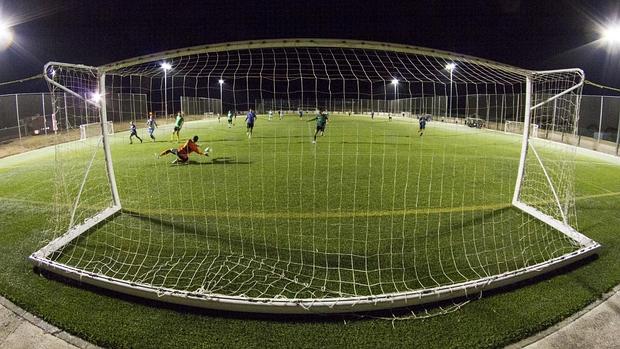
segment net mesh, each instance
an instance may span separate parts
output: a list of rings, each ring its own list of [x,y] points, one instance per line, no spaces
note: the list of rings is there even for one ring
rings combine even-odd
[[[521,136],[503,133],[505,121],[524,122],[525,74],[517,69],[460,56],[357,48],[299,47],[275,47],[201,52],[106,68],[106,102],[121,93],[143,96],[148,109],[135,115],[146,122],[147,112],[164,110],[194,114],[231,112],[231,128],[214,120],[188,118],[182,128],[180,142],[171,137],[174,119],[158,118],[158,141],[129,145],[129,133],[120,131],[109,137],[123,212],[62,247],[50,257],[53,261],[95,274],[158,290],[270,300],[283,299],[322,299],[385,295],[448,286],[500,275],[556,258],[580,247],[574,241],[539,220],[511,206],[521,151]],[[57,146],[57,177],[58,235],[112,204],[111,195],[100,138]],[[566,155],[566,147],[540,140],[528,154],[520,200],[576,228],[574,209],[573,163]],[[574,136],[580,89],[532,109],[531,119],[549,139]],[[533,85],[533,106],[579,83],[579,72],[536,75]],[[87,99],[98,86],[93,70],[55,68],[55,80]],[[191,155],[189,165],[169,164],[176,156],[157,158],[163,150],[176,148],[193,135],[199,135],[199,148],[212,148],[209,158]],[[253,107],[259,116],[250,139],[244,121],[245,113]],[[322,136],[315,118],[318,108],[329,111],[329,120]],[[466,117],[485,120],[484,128],[471,128],[464,124]],[[161,63],[169,63],[172,68],[164,73]],[[457,65],[450,73],[446,68],[450,62]],[[427,120],[425,131],[420,120]]]

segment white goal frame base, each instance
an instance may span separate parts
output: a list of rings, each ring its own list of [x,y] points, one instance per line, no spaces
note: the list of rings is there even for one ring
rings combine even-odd
[[[97,122],[95,123],[91,123],[83,124],[79,126],[80,130],[80,140],[85,140],[89,137],[87,131],[87,129],[91,128],[95,128],[100,131],[99,132],[99,136],[101,133],[101,123]],[[114,133],[114,129],[113,124],[110,120],[106,122],[107,126],[107,135],[113,135]]]
[[[507,133],[511,133],[521,135],[523,131],[519,132],[514,132],[510,130],[509,131],[509,126],[512,125],[519,125],[520,129],[523,130],[525,126],[525,122],[513,121],[509,121],[509,120],[504,123],[504,132]],[[531,124],[530,137],[534,138],[538,138],[538,134],[539,126],[536,124]]]

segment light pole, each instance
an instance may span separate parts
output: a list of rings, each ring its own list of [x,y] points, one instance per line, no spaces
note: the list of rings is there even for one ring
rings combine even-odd
[[[446,116],[450,118],[451,118],[451,113],[452,105],[451,107],[452,101],[452,87],[453,75],[453,71],[456,67],[456,63],[448,63],[450,64],[446,64],[445,69],[449,71],[450,77],[449,90],[450,88],[449,97],[449,108],[448,105],[448,101],[446,101],[446,113],[447,115],[449,110],[449,115]]]
[[[167,71],[172,69],[172,67],[169,63],[165,62],[161,63],[161,67],[164,71],[164,105],[165,117],[168,118],[168,111],[167,106],[168,108],[167,101]]]
[[[397,109],[396,103],[398,103],[398,98],[397,91],[398,83],[399,83],[398,79],[394,78],[391,82],[394,87],[394,89],[395,101],[393,110],[394,114],[397,114],[396,108]]]
[[[220,92],[220,114],[224,115],[223,114],[223,104],[222,89],[224,82],[223,78],[218,80]]]

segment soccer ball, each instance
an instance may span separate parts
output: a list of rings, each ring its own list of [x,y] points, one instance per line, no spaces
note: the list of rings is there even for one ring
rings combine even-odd
[[[204,151],[205,155],[212,151],[212,148],[208,147],[206,147]]]

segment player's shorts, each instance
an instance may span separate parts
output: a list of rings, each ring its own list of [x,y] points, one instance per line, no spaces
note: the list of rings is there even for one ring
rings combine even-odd
[[[253,129],[254,125],[254,123],[247,123],[247,128],[249,129]]]
[[[130,131],[130,136],[137,136],[137,131]]]
[[[183,153],[179,153],[178,149],[174,148],[170,149],[170,151],[172,154],[176,155],[178,159],[182,162],[185,162],[189,160],[188,155]]]
[[[317,125],[316,128],[317,131],[324,131],[325,129],[325,125]]]
[[[149,134],[153,134],[154,130],[154,128],[150,128],[150,126],[147,130],[147,131]]]
[[[229,123],[232,123],[233,121],[233,119],[231,118],[229,118],[227,119]]]
[[[181,127],[175,126],[174,129],[174,131],[180,131]]]
[[[420,127],[420,129],[425,129],[425,124],[421,124]]]

